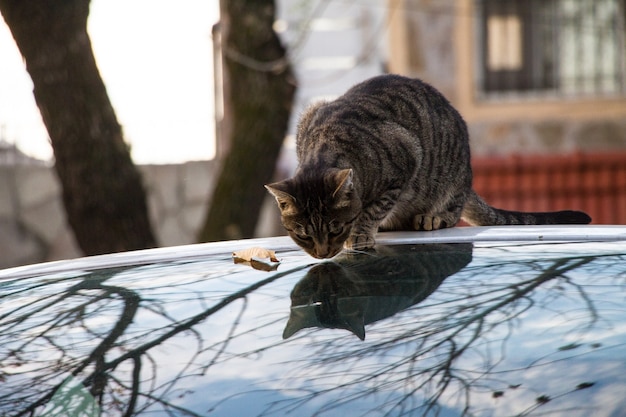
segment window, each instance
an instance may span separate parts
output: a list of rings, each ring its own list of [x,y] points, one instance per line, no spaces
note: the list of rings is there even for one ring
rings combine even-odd
[[[479,83],[481,90],[489,95],[500,93],[529,93],[544,92],[567,96],[594,95],[609,95],[626,93],[626,32],[624,23],[626,15],[624,4],[626,0],[478,0],[480,42],[481,67]]]

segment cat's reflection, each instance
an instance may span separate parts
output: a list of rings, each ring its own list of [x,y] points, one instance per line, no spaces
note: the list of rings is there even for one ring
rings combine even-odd
[[[291,294],[291,309],[290,316],[283,333],[283,338],[289,338],[301,329],[314,327],[347,329],[364,341],[365,335],[365,325],[387,318],[427,298],[442,282],[445,278],[459,271],[472,260],[472,244],[425,244],[413,246],[383,246],[365,253],[341,255],[331,261],[316,265],[295,286]]]

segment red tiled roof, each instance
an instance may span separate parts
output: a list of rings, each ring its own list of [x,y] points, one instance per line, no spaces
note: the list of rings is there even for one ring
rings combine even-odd
[[[542,155],[501,157],[493,158],[482,157],[473,159],[474,189],[492,206],[504,209],[526,211],[551,211],[568,209],[585,211],[591,216],[594,224],[626,224],[626,151],[613,153],[591,154],[578,153],[560,156],[546,156]]]

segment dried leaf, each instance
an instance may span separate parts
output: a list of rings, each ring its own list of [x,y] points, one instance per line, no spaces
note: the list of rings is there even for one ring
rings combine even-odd
[[[277,269],[280,262],[277,258],[274,251],[258,247],[253,247],[232,253],[234,263],[238,264],[241,263],[249,265],[254,269],[266,271],[272,271]]]
[[[239,262],[250,262],[254,258],[260,259],[267,258],[272,262],[278,262],[280,261],[276,258],[275,251],[270,250],[259,247],[253,247],[238,251],[233,253],[233,258],[242,260]]]

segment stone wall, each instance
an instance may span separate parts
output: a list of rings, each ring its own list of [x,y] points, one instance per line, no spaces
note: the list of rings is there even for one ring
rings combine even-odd
[[[215,164],[211,162],[190,162],[179,165],[149,165],[140,167],[148,195],[148,200],[152,224],[161,246],[170,246],[195,243],[198,230],[204,218],[207,203],[213,188],[215,176]]]
[[[501,156],[515,154],[569,154],[579,152],[587,153],[606,152],[624,152],[626,148],[626,120],[622,118],[611,118],[591,120],[578,120],[560,119],[533,121],[524,120],[511,121],[471,122],[467,125],[470,133],[472,152],[474,156]]]
[[[67,232],[63,208],[60,197],[60,188],[51,168],[43,166],[21,165],[0,166],[0,267],[4,267],[61,258],[63,253],[69,257],[76,256],[78,252],[72,238]]]
[[[61,198],[61,189],[52,166],[18,165],[0,165],[0,268],[82,256],[67,224]],[[148,194],[150,213],[154,230],[161,246],[171,246],[195,243],[198,230],[204,218],[207,203],[213,189],[215,174],[215,164],[212,160],[174,165],[156,165],[140,166]],[[260,236],[281,232],[276,226],[277,215],[272,211],[262,214],[262,225],[259,229]],[[276,208],[266,203],[267,211]]]

